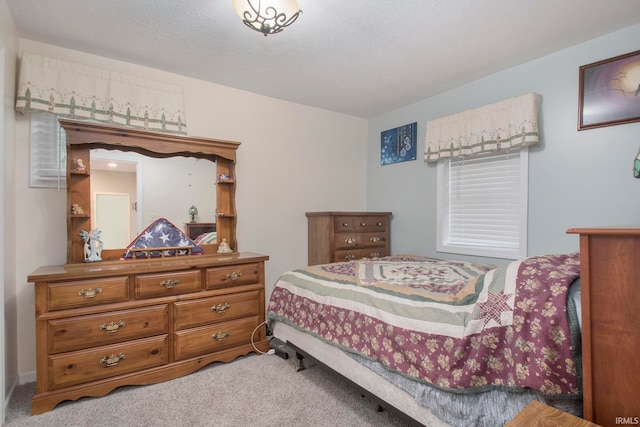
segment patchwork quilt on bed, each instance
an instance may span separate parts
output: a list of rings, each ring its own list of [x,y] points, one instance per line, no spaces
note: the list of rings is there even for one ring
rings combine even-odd
[[[448,391],[475,392],[492,389],[512,390],[529,388],[548,396],[575,395],[581,391],[572,353],[574,338],[579,333],[578,326],[568,321],[567,296],[569,286],[579,275],[579,253],[533,257],[496,268],[479,264],[446,261],[423,257],[401,256],[312,266],[288,272],[280,277],[271,295],[267,317],[306,331],[345,350],[379,362],[389,369]]]

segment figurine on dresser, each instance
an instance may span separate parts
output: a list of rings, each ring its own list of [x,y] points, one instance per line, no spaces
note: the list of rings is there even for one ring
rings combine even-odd
[[[103,243],[99,237],[101,231],[97,229],[94,229],[88,232],[85,230],[81,230],[80,235],[84,242],[84,262],[95,262],[102,261],[101,255],[103,247]]]

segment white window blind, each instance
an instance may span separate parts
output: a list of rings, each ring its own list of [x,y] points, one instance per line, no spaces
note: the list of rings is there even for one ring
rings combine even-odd
[[[438,251],[481,256],[515,259],[526,257],[527,203],[527,149],[525,149],[470,158],[461,158],[439,162],[438,191]]]
[[[66,143],[63,135],[63,131],[59,125],[57,115],[46,112],[37,112],[33,111],[30,116],[30,187],[66,188]]]

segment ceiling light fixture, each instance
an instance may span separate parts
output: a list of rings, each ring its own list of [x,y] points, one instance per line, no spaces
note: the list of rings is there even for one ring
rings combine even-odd
[[[281,32],[286,27],[292,24],[302,12],[299,8],[296,0],[232,0],[232,4],[234,9],[248,27],[265,35],[274,34]]]

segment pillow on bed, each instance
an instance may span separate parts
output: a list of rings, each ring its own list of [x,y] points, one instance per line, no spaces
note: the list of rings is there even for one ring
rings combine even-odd
[[[207,232],[209,233],[204,233],[200,235],[194,240],[197,245],[206,244],[210,244],[217,243],[217,232]]]

